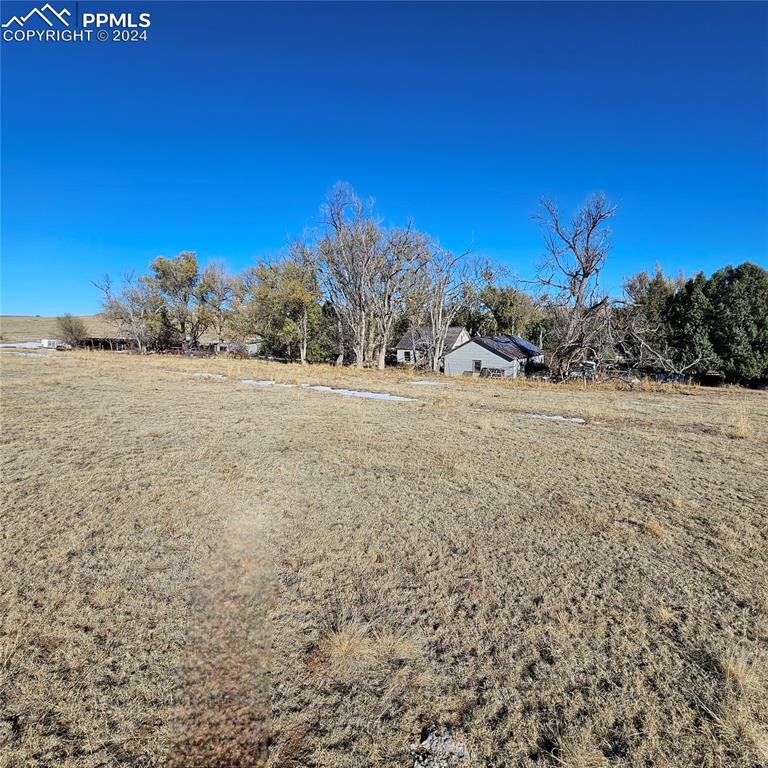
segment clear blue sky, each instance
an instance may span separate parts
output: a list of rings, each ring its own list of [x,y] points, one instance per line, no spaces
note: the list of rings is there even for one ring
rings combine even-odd
[[[553,195],[568,212],[592,192],[602,190],[620,205],[607,284],[615,288],[624,276],[659,262],[667,271],[704,272],[749,259],[768,267],[768,6],[764,3],[430,4],[80,3],[80,10],[152,11],[149,43],[2,43],[2,313],[87,313],[98,310],[98,297],[89,280],[128,268],[144,270],[153,257],[195,249],[203,263],[221,258],[235,271],[282,247],[287,237],[316,222],[323,197],[335,180],[348,180],[364,195],[374,196],[386,220],[399,223],[409,216],[451,249],[473,248],[527,277],[541,252],[539,233],[530,218],[541,195]],[[2,20],[31,9],[32,3],[3,2]]]

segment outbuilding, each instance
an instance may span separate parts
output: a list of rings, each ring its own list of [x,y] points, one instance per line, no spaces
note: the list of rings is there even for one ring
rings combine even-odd
[[[431,338],[431,331],[426,328],[412,328],[406,332],[396,347],[397,363],[403,365],[422,365],[427,359],[427,351],[430,346]],[[445,353],[470,340],[470,335],[463,326],[450,326],[447,331],[444,348]]]
[[[531,343],[515,335],[476,336],[447,352],[444,359],[444,371],[445,375],[494,376],[513,379],[533,366],[544,363],[543,351]]]

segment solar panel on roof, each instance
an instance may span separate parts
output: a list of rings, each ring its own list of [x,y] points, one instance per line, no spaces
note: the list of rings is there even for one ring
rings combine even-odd
[[[515,335],[511,335],[510,337],[518,346],[534,355],[540,354],[540,350],[536,346],[531,343],[520,337]]]
[[[540,350],[532,344],[519,337],[511,335],[489,335],[481,338],[481,341],[491,348],[511,358],[521,358],[534,357],[541,354]]]

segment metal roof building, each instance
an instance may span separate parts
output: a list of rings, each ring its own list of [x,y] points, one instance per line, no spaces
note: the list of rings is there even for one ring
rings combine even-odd
[[[518,336],[512,335],[488,335],[490,336],[475,337],[447,352],[445,356],[444,370],[447,375],[495,375],[512,378],[525,371],[530,365],[543,363],[543,352],[530,342]]]

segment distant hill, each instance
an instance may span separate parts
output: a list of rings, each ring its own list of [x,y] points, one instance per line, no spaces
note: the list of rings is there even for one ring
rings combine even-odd
[[[37,316],[0,315],[0,341],[5,342],[28,341],[37,341],[43,338],[56,338],[60,335],[58,331],[56,317]],[[113,337],[119,335],[114,326],[101,314],[81,316],[91,337]]]
[[[4,343],[28,341],[38,341],[43,338],[60,338],[56,316],[34,316],[0,315],[0,343]],[[89,337],[98,338],[124,338],[126,334],[114,324],[107,320],[102,313],[93,315],[79,316],[86,325]],[[209,330],[202,335],[201,342],[211,343],[217,340],[213,331]]]

